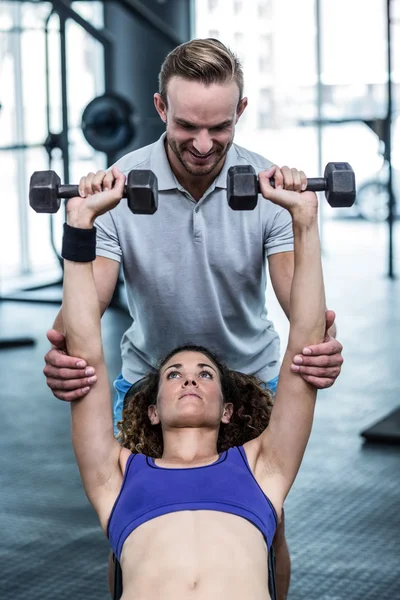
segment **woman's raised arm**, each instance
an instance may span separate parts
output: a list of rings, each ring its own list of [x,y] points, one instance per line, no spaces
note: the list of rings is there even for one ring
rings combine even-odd
[[[325,297],[318,226],[318,201],[315,193],[306,191],[301,193],[271,188],[268,177],[260,173],[260,186],[264,197],[290,211],[293,221],[294,243],[294,272],[290,300],[290,327],[288,344],[281,368],[276,395],[268,427],[258,439],[258,453],[257,460],[262,462],[264,472],[273,476],[278,485],[273,488],[277,490],[277,499],[283,502],[293,483],[299,469],[311,431],[317,390],[297,374],[292,372],[290,366],[295,355],[301,353],[305,346],[319,343],[323,340],[325,332]]]
[[[99,513],[99,500],[107,493],[120,486],[119,456],[121,448],[114,436],[109,382],[103,356],[101,336],[101,312],[93,274],[92,263],[95,257],[95,230],[93,224],[96,217],[117,205],[123,194],[125,178],[116,168],[114,173],[115,179],[113,188],[84,198],[79,197],[69,200],[67,206],[67,223],[64,227],[63,249],[64,265],[64,282],[62,311],[68,352],[72,355],[81,357],[95,368],[97,379],[86,396],[71,403],[72,435],[74,449],[85,490],[94,507]]]

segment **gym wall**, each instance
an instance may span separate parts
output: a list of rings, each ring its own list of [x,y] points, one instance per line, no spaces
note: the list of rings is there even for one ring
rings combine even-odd
[[[131,5],[141,5],[152,12],[159,22],[171,35],[164,33],[148,22],[138,14],[128,11],[129,1],[125,3],[107,2],[104,7],[105,27],[115,39],[115,91],[130,100],[134,109],[134,118],[136,125],[136,135],[132,143],[121,151],[121,155],[129,151],[152,143],[162,134],[164,127],[155,110],[153,103],[153,95],[158,89],[158,75],[161,64],[167,53],[179,43],[191,39],[191,0],[169,0],[165,2],[151,0],[144,2],[135,2]]]

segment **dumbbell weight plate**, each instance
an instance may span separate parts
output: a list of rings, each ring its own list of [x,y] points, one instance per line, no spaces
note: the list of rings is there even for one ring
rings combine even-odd
[[[129,209],[135,214],[153,214],[157,211],[158,205],[158,183],[157,178],[153,172],[149,170],[140,170],[136,169],[129,172],[127,179],[126,193]]]
[[[356,192],[355,180],[355,176],[351,166],[347,163],[328,163],[325,169],[324,177],[316,178],[309,178],[307,181],[307,189],[311,191],[324,191],[328,202],[333,207],[348,207],[354,204]],[[237,165],[232,167],[228,170],[227,181],[227,194],[229,206],[234,210],[253,210],[257,204],[258,196],[260,192],[259,181],[254,169],[251,165]],[[274,185],[273,179],[270,185]]]
[[[57,191],[61,181],[58,175],[53,171],[37,171],[32,174],[30,181],[29,196],[30,206],[38,213],[55,213],[59,210],[60,204],[60,198],[57,197]]]
[[[124,148],[133,141],[136,132],[134,127],[132,118],[133,110],[128,101],[117,94],[113,93],[107,93],[93,99],[85,108],[82,115],[81,128],[86,141],[96,150],[110,154],[117,152]]]
[[[254,169],[249,165],[236,165],[228,168],[227,179],[227,193],[229,206],[234,210],[252,210],[256,207],[258,199],[258,179]]]
[[[77,185],[61,185],[60,179],[54,171],[38,171],[32,174],[30,182],[29,199],[30,205],[37,213],[55,213],[59,210],[61,198],[68,199],[79,195],[79,190]],[[158,205],[158,183],[155,174],[149,170],[140,170],[134,169],[128,173],[127,182],[124,192],[124,196],[128,201],[128,205],[131,211],[135,214],[141,214],[152,215],[157,211]]]
[[[329,204],[333,207],[350,207],[354,204],[356,195],[356,188],[355,175],[349,163],[335,163],[331,162],[326,165],[324,176],[327,182],[327,186],[326,197]],[[330,192],[334,189],[334,193]]]

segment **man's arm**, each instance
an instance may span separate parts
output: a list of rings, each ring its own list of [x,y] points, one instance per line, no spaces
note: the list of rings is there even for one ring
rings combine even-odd
[[[88,366],[86,361],[79,357],[69,356],[66,351],[64,332],[64,325],[61,308],[54,322],[53,329],[48,332],[47,336],[53,347],[46,355],[44,372],[47,384],[58,399],[71,402],[78,399],[89,392],[90,388],[96,381],[96,372],[92,365]],[[93,264],[93,273],[99,304],[100,312],[102,316],[110,303],[118,280],[119,272],[119,262],[105,257],[98,256]]]
[[[341,354],[343,347],[335,338],[336,334],[335,315],[332,311],[326,310],[326,333],[323,343],[316,346],[309,346],[303,349],[303,353],[295,356],[291,367],[293,372],[297,372],[309,383],[320,389],[332,386],[340,372],[343,361]],[[294,252],[282,252],[270,255],[268,259],[270,279],[277,298],[288,319],[290,320],[290,297],[294,268]]]
[[[270,279],[276,296],[283,311],[289,320],[290,308],[290,296],[292,285],[294,270],[294,251],[289,252],[281,252],[268,256],[268,263]]]

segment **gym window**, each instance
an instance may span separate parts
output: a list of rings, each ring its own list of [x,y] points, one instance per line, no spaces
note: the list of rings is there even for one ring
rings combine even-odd
[[[50,240],[50,219],[36,214],[28,205],[28,191],[30,175],[35,171],[49,169],[49,157],[44,147],[49,128],[54,134],[62,130],[59,19],[56,14],[50,16],[51,4],[47,2],[10,2],[0,4],[0,80],[8,83],[0,88],[0,156],[3,186],[0,219],[0,249],[3,291],[18,285],[20,276],[33,278],[37,281],[52,280],[60,268]],[[96,153],[85,141],[80,129],[80,117],[85,106],[94,97],[103,92],[103,49],[80,27],[69,19],[66,24],[70,181],[77,179],[85,172],[105,166],[104,155]],[[70,7],[98,28],[103,25],[102,2],[72,2]],[[52,168],[63,178],[61,151],[56,148],[52,153]],[[48,34],[49,111],[46,106],[46,70],[45,33],[46,21]],[[56,231],[55,240],[61,240],[62,210],[51,222]]]
[[[241,0],[234,0],[233,4],[233,8],[234,12],[236,15],[240,13],[243,7],[243,1]]]

